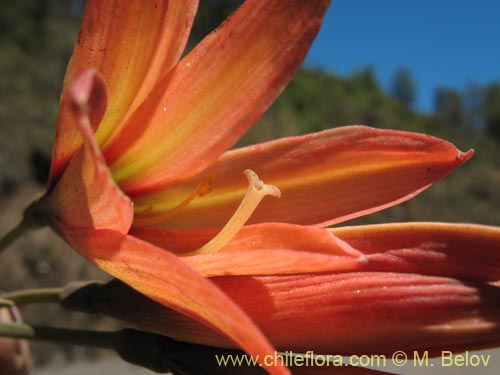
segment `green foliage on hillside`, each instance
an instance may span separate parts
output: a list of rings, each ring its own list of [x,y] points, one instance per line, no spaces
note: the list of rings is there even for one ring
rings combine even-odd
[[[0,14],[0,96],[0,192],[8,193],[14,187],[29,180],[30,172],[30,155],[35,148],[50,152],[58,106],[58,102],[65,70],[79,27],[79,14],[71,7],[72,1],[24,0],[2,6]]]

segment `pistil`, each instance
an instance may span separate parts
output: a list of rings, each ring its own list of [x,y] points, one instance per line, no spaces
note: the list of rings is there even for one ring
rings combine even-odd
[[[197,250],[182,254],[184,256],[212,253],[219,251],[222,248],[236,235],[241,228],[248,220],[264,197],[268,195],[279,198],[281,197],[281,192],[276,186],[265,184],[257,175],[253,170],[246,170],[244,171],[249,183],[249,187],[239,206],[233,215],[219,233],[211,240]]]

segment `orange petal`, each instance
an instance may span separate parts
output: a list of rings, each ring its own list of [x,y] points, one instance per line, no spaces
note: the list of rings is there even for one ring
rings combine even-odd
[[[500,344],[500,288],[484,284],[464,282],[448,278],[410,274],[371,272],[333,273],[291,276],[239,277],[214,277],[213,282],[247,312],[279,350],[299,352],[333,353],[342,355],[363,354],[391,354],[396,351],[421,352],[428,350],[431,354],[440,354],[442,350],[472,350]],[[214,346],[229,347],[233,346],[228,340],[190,318],[156,304],[139,295],[113,288],[105,296],[115,296],[109,299],[105,298],[99,308],[112,315],[119,316],[149,331],[175,338],[180,340]],[[141,306],[129,316],[122,311],[130,311],[126,305]]]
[[[500,343],[500,323],[498,318],[500,310],[500,289],[482,284],[471,284],[448,278],[406,274],[358,272],[357,273],[272,277],[244,280],[240,278],[215,280],[216,284],[239,304],[255,321],[278,348],[290,348],[303,351],[313,347],[320,352],[346,354],[392,353],[397,350],[425,350],[441,352],[442,348],[479,348]],[[248,290],[252,290],[255,294],[249,295]]]
[[[391,224],[345,227],[332,229],[332,232],[368,256],[369,262],[363,265],[363,270],[372,271],[386,271],[457,277],[465,279],[495,281],[500,280],[500,227],[466,224],[430,223],[401,223]]]
[[[167,306],[196,319],[206,324],[212,328],[226,335],[251,356],[263,358],[274,353],[274,349],[256,326],[241,309],[207,279],[203,277],[182,261],[176,255],[133,237],[111,230],[98,230],[76,238],[69,238],[70,244],[86,257],[107,273],[122,280],[139,292],[162,305]],[[289,374],[286,368],[277,366],[265,368],[270,374]]]
[[[281,199],[264,199],[250,219],[249,223],[272,221],[306,224],[330,225],[380,210],[410,199],[453,170],[471,157],[472,151],[463,154],[451,144],[440,139],[421,134],[390,130],[383,130],[359,126],[352,126],[264,143],[232,151],[225,154],[211,171],[216,176],[210,193],[194,200],[181,212],[163,222],[166,228],[210,228],[222,226],[234,212],[246,190],[246,181],[242,174],[243,169],[249,168],[256,171],[260,178],[268,184],[276,185],[282,192]],[[134,201],[136,205],[136,218],[152,217],[170,209],[196,188],[203,176],[199,176],[184,184],[151,196],[137,197]]]
[[[134,0],[126,1],[111,1],[87,0],[79,36],[68,67],[64,83],[66,88],[82,72],[91,67],[101,71],[109,85],[111,103],[99,131],[98,138],[101,142],[109,135],[127,113],[132,113],[160,79],[166,75],[178,61],[184,49],[198,4],[198,0],[180,1]],[[69,99],[63,94],[58,121],[51,173],[51,184],[58,178],[71,157],[82,143],[69,106]]]
[[[260,224],[252,226],[243,227],[240,231],[221,251],[214,253],[184,257],[185,261],[204,276],[237,275],[269,275],[320,272],[338,270],[355,270],[365,261],[364,255],[333,235],[326,229],[285,224]],[[187,252],[197,249],[207,242],[216,235],[216,231],[171,231],[161,228],[148,227],[132,229],[131,234],[163,248],[172,249],[178,253]]]
[[[242,249],[243,250],[223,251],[211,254],[204,254],[186,257],[185,261],[196,270],[205,276],[254,275],[277,275],[307,273],[335,271],[357,270],[367,260],[363,256],[359,259],[343,256],[329,255],[318,253],[303,251],[275,250],[255,250],[249,251]]]
[[[129,198],[123,194],[114,181],[99,149],[94,138],[93,131],[101,119],[106,107],[106,86],[102,77],[95,70],[91,69],[81,74],[70,87],[68,97],[71,102],[71,107],[74,118],[84,142],[83,145],[73,157],[54,187],[47,193],[37,205],[37,209],[61,235],[64,239],[72,232],[87,231],[104,228],[112,229],[124,233],[128,232],[133,219],[133,206]]]
[[[125,126],[119,135],[105,151],[106,157],[120,186],[130,195],[167,185],[171,185],[203,170],[239,139],[244,132],[257,120],[284,88],[301,64],[320,26],[329,1],[325,0],[295,1],[269,0],[248,0],[220,27],[207,37],[176,66],[171,75],[165,78]]]

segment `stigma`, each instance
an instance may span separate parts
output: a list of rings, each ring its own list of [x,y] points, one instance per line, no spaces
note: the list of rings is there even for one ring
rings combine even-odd
[[[215,253],[224,247],[238,232],[245,224],[251,216],[265,196],[272,196],[277,198],[281,198],[281,191],[274,185],[265,184],[254,171],[248,169],[243,172],[247,178],[249,185],[247,190],[239,206],[226,224],[217,235],[204,245],[196,250],[187,253],[183,253],[182,256],[189,256],[202,254]]]

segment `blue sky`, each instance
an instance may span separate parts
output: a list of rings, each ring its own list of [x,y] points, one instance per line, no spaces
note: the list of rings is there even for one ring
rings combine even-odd
[[[500,0],[333,0],[325,19],[323,26],[306,60],[306,64],[325,68],[342,76],[348,75],[357,69],[370,65],[374,67],[377,77],[384,88],[388,88],[395,70],[404,66],[411,70],[418,89],[417,109],[428,111],[433,109],[434,93],[435,87],[445,87],[463,89],[470,82],[486,84],[494,80],[500,81]]]

